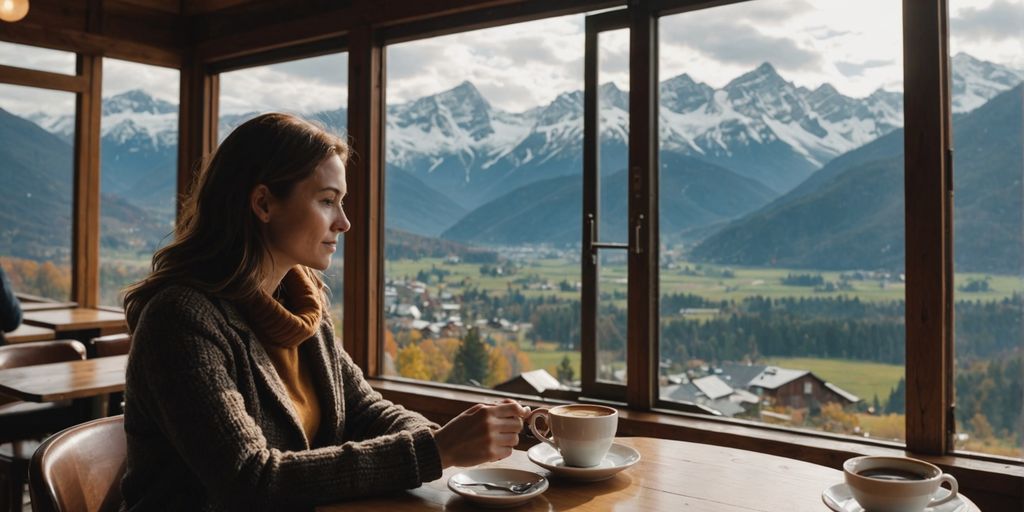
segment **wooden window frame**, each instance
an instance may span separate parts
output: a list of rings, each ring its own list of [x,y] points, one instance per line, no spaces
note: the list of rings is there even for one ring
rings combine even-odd
[[[622,425],[624,433],[689,439],[779,454],[837,467],[849,455],[864,453],[910,454],[930,459],[955,473],[964,487],[1006,496],[1018,506],[1023,495],[1024,465],[1020,460],[952,452],[953,360],[952,222],[947,0],[903,0],[903,31],[905,106],[905,165],[907,256],[907,402],[907,449],[886,442],[857,440],[661,409],[654,380],[658,347],[652,342],[631,344],[626,363],[630,374]],[[352,19],[339,7],[310,34],[299,21],[285,22],[291,30],[276,39],[292,38],[313,53],[321,38],[349,38],[349,129],[355,157],[349,162],[350,212],[354,226],[345,249],[345,347],[383,395],[425,411],[440,421],[456,414],[473,402],[492,399],[494,392],[475,392],[444,385],[377,378],[382,345],[381,291],[383,286],[385,45],[488,27],[630,4],[636,34],[631,34],[631,111],[651,113],[656,101],[656,17],[734,3],[738,0],[526,0],[477,9],[463,5],[447,14],[430,14],[421,8],[414,21],[408,16],[373,13],[357,5]],[[251,63],[291,57],[278,41],[267,47],[243,34],[171,48],[104,35],[95,11],[102,3],[92,0],[86,30],[38,27],[22,23],[5,25],[1,40],[77,52],[79,56],[76,77],[0,65],[0,82],[74,92],[79,95],[76,111],[73,273],[74,299],[88,307],[98,299],[99,99],[102,55],[174,68],[182,72],[178,170],[179,197],[186,192],[198,165],[216,146],[218,79],[216,71],[231,65],[230,58],[249,59]],[[648,254],[630,265],[630,283],[645,283],[630,292],[629,340],[652,340],[657,328],[657,254]],[[646,247],[657,247],[657,193],[656,150],[630,147],[630,174],[640,182],[629,200],[632,226],[641,212],[652,223],[640,232]],[[654,127],[655,115],[630,128],[631,137]],[[523,398],[534,405],[552,402]]]
[[[906,124],[906,145],[907,279],[907,362],[908,400],[919,405],[907,409],[907,449],[916,455],[951,456],[952,353],[951,236],[948,232],[950,220],[948,145],[950,112],[945,67],[947,30],[945,0],[903,1],[905,70]],[[631,110],[656,112],[656,19],[666,15],[735,3],[739,1],[637,0],[630,2],[633,27],[643,27],[631,35],[632,91],[648,90],[647,95],[631,94]],[[564,14],[566,10],[534,10],[529,15],[507,6],[506,12],[487,16],[465,14],[379,29],[379,46]],[[657,254],[631,265],[630,283],[643,282],[646,286],[630,293],[630,340],[654,339],[649,334],[656,334]],[[640,411],[679,406],[658,400],[656,376],[657,347],[632,343],[628,357],[630,380],[625,401],[631,409]],[[656,142],[650,147],[630,150],[631,183],[638,182],[639,195],[631,190],[630,205],[631,226],[642,212],[652,221],[657,220],[656,172],[643,172],[657,168]],[[357,223],[356,229],[373,230],[379,243],[383,241],[383,201],[374,210],[370,223]],[[381,96],[373,108],[383,113],[383,55],[371,89]],[[776,431],[775,427],[715,417],[717,422],[763,431]],[[639,138],[642,129],[653,134],[656,116],[650,115],[629,130]],[[639,231],[647,247],[657,247],[656,223]],[[970,454],[967,458],[1021,466],[1018,460]],[[383,267],[383,245],[370,250],[370,266]],[[847,440],[858,446],[893,448],[892,442]],[[446,385],[427,382],[415,384],[429,391],[457,389]],[[376,346],[365,349],[379,359],[381,319],[378,315]],[[375,166],[383,166],[383,138],[374,148]],[[787,431],[793,437],[818,439],[822,433]],[[388,378],[376,382],[408,386],[408,381]],[[368,375],[378,376],[377,367],[363,366]],[[380,167],[369,170],[376,181],[383,172]],[[383,125],[367,131],[382,134]],[[607,398],[598,391],[592,399]],[[379,303],[380,296],[374,295],[372,303]],[[586,11],[584,5],[572,12]],[[357,297],[371,298],[365,292]],[[935,382],[944,383],[936,390]],[[383,191],[383,181],[376,183]]]

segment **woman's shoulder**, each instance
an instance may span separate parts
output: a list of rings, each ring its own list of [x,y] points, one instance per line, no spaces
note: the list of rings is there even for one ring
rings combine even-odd
[[[190,286],[174,284],[166,286],[155,293],[147,302],[140,315],[139,322],[140,329],[144,324],[174,324],[180,327],[184,323],[204,322],[221,315],[215,303],[215,299],[199,289]]]

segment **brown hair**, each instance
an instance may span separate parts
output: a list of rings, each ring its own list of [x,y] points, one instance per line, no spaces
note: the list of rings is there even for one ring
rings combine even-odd
[[[197,177],[180,213],[172,242],[153,255],[151,274],[126,289],[124,305],[129,325],[133,331],[145,305],[159,290],[170,284],[185,284],[215,296],[235,300],[248,300],[258,295],[264,276],[264,262],[271,257],[256,218],[250,207],[250,193],[259,184],[267,186],[275,197],[286,198],[297,183],[309,176],[322,161],[335,155],[345,161],[349,152],[348,145],[340,138],[309,122],[288,114],[268,113],[254,118],[237,127],[223,142]],[[313,281],[322,286],[321,278],[311,269],[306,269]]]

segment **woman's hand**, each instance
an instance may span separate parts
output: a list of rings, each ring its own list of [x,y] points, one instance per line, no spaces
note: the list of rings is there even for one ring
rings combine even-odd
[[[491,405],[479,404],[472,406],[433,434],[438,447],[443,468],[454,466],[471,466],[508,457],[518,442],[518,435],[523,427],[523,419],[531,412],[513,400],[505,399],[498,403]]]

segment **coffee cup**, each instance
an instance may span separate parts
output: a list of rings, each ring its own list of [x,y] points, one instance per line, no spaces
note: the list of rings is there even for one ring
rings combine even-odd
[[[527,421],[530,430],[537,439],[552,446],[561,453],[565,465],[577,467],[591,467],[599,465],[607,453],[614,439],[617,428],[618,414],[616,409],[600,405],[574,404],[558,406],[548,409],[537,409],[530,414]],[[537,427],[537,420],[544,417],[547,428],[543,434]]]
[[[918,512],[940,505],[956,498],[958,493],[958,483],[952,475],[944,474],[939,467],[924,461],[903,457],[863,456],[849,459],[843,465],[845,481],[856,501],[866,510],[874,512]],[[932,499],[943,482],[949,483],[950,494],[940,499]]]

